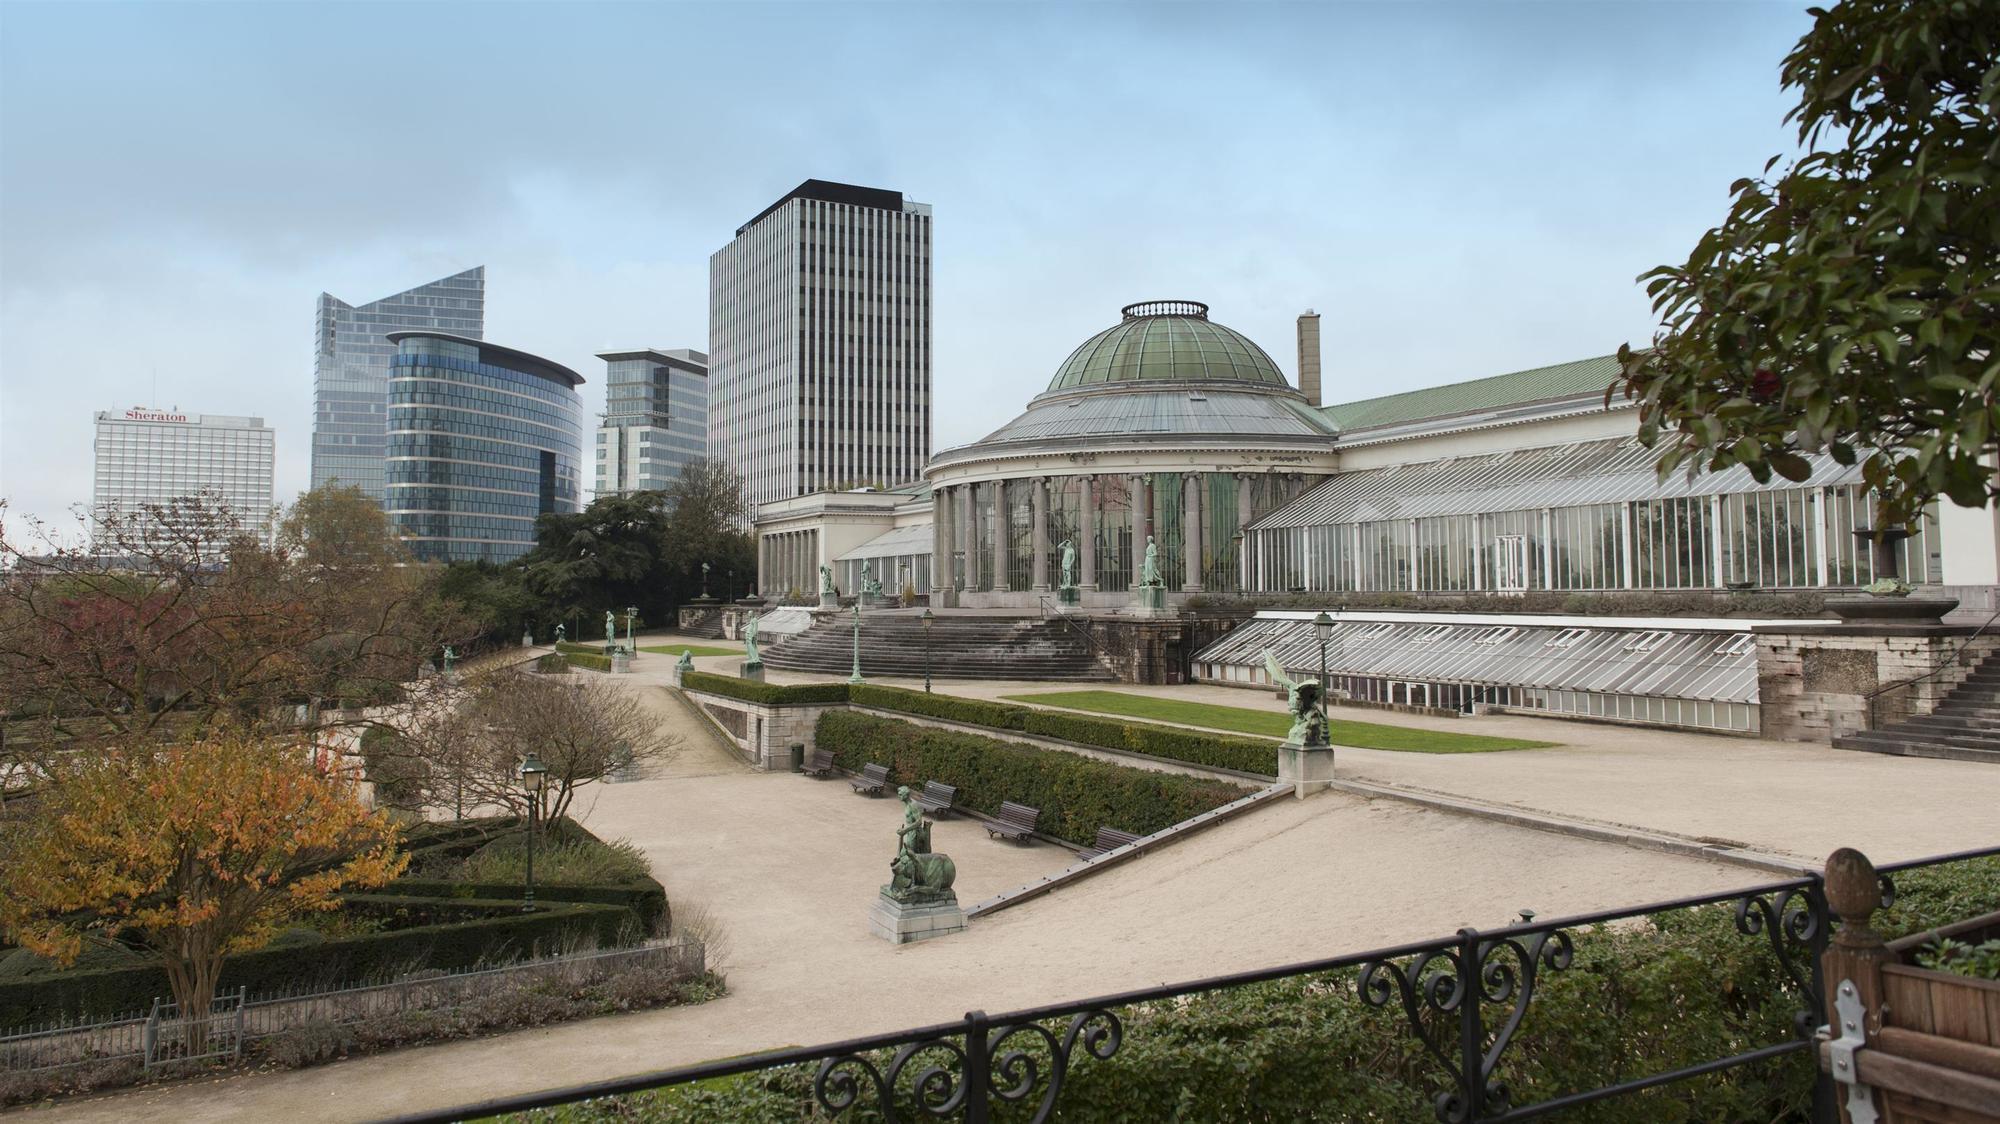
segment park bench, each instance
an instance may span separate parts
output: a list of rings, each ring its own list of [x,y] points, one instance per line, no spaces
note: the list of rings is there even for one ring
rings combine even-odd
[[[956,796],[956,788],[933,781],[927,781],[921,793],[915,797],[915,802],[927,812],[937,816],[949,815]]]
[[[996,818],[986,825],[990,837],[996,837],[1018,842],[1033,834],[1039,819],[1039,809],[1009,801],[1003,803]]]
[[[1094,859],[1120,847],[1137,841],[1141,837],[1135,834],[1108,827],[1099,827],[1094,844],[1090,847],[1078,852],[1079,857],[1086,860]]]
[[[889,781],[887,767],[877,764],[870,763],[863,766],[859,777],[852,779],[850,783],[855,792],[871,796],[879,796]]]
[[[835,766],[833,753],[829,750],[815,749],[802,770],[805,774],[818,778],[823,778],[831,774]]]

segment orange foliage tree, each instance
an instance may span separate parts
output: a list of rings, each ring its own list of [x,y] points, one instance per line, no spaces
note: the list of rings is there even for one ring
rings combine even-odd
[[[63,766],[63,774],[0,839],[0,927],[22,946],[64,964],[72,963],[89,935],[134,937],[159,954],[182,1013],[205,1019],[226,955],[259,948],[287,923],[307,913],[337,909],[339,889],[377,887],[400,874],[408,859],[397,851],[395,824],[363,803],[350,781],[314,771],[300,746],[221,730],[196,741],[128,747],[108,754],[78,755]]]

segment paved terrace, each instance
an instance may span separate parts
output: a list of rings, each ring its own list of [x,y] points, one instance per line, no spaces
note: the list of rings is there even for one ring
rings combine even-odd
[[[139,1116],[216,1121],[355,1120],[955,1018],[971,1007],[995,1011],[1373,947],[1508,922],[1523,907],[1547,917],[1765,881],[1756,871],[1337,793],[1278,803],[936,941],[896,948],[869,935],[866,912],[893,848],[896,804],[854,796],[845,783],[750,771],[660,688],[673,657],[652,655],[619,682],[641,693],[685,743],[679,758],[642,781],[601,787],[580,803],[583,820],[602,837],[631,839],[645,850],[679,911],[705,905],[725,928],[730,996],[699,1007],[638,1013],[352,1060],[314,1069],[243,1076],[74,1101],[27,1118],[124,1122]],[[1459,756],[1341,749],[1343,774],[1494,799],[1581,817],[1725,838],[1807,857],[1856,841],[1880,857],[1916,856],[1992,840],[2000,774],[1978,765],[1857,754],[1814,747],[1509,717],[1454,721],[1355,710],[1354,718],[1564,742],[1560,748]],[[993,843],[974,822],[941,821],[933,843],[957,860],[961,898],[967,902],[1067,865],[1071,856],[1053,847]],[[1269,695],[1224,687],[1123,688],[1277,710]],[[1048,685],[948,683],[951,692],[984,697],[1046,689]],[[734,658],[697,658],[703,670],[730,671]]]

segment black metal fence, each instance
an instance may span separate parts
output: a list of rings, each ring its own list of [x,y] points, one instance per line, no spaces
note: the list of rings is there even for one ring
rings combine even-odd
[[[574,1103],[788,1066],[817,1063],[812,1091],[821,1111],[834,1115],[864,1105],[892,1123],[913,1103],[918,1114],[985,1124],[996,1105],[1033,1105],[1032,1121],[1046,1121],[1059,1105],[1065,1079],[1074,1064],[1114,1059],[1126,1035],[1117,1009],[1248,985],[1345,969],[1357,971],[1357,1001],[1397,1012],[1435,1066],[1437,1091],[1428,1106],[1440,1124],[1496,1124],[1527,1119],[1814,1049],[1813,1034],[1825,1021],[1820,962],[1833,923],[1818,872],[1803,877],[1627,908],[1521,923],[1490,931],[1463,929],[1451,937],[994,1015],[975,1010],[957,1021],[816,1046],[787,1049],[396,1118],[394,1124],[430,1124]],[[1575,954],[1573,930],[1712,905],[1732,906],[1737,930],[1745,939],[1766,941],[1799,1005],[1791,1037],[1752,1050],[1517,1106],[1503,1074],[1506,1053],[1531,1006],[1542,974],[1567,970]],[[1893,901],[1895,872],[1999,855],[1998,846],[1881,866],[1885,903]],[[1838,1124],[1831,1085],[1822,1077],[1816,1085],[1811,1115],[1816,1124]]]

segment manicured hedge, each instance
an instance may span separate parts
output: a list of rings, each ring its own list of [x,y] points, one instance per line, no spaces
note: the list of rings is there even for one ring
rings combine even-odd
[[[438,915],[486,914],[468,919],[332,940],[301,947],[269,947],[226,959],[219,984],[224,990],[244,986],[253,994],[323,985],[353,984],[397,975],[418,968],[448,969],[554,951],[586,939],[605,947],[630,943],[637,929],[633,913],[622,905],[586,902],[538,903],[529,913],[520,901],[449,898],[419,898],[356,894],[346,899],[364,911],[426,910]],[[154,963],[132,967],[53,973],[0,984],[0,1027],[86,1015],[107,1016],[148,1009],[154,998],[172,997],[164,969]]]
[[[891,710],[1000,729],[1022,730],[1028,708],[1014,705],[870,684],[849,685],[849,699],[853,704]]]
[[[704,672],[688,671],[683,674],[682,685],[684,689],[709,693],[767,705],[792,705],[846,703],[849,698],[849,685],[845,683],[821,683],[786,686]]]
[[[919,787],[929,779],[957,787],[959,804],[993,816],[1007,800],[1041,809],[1040,831],[1077,843],[1093,842],[1098,827],[1107,826],[1146,835],[1245,796],[1247,790],[1234,784],[1115,765],[1082,756],[850,711],[827,711],[816,726],[816,745],[834,752],[836,765],[852,772],[871,762],[887,766],[894,783]]]
[[[1271,741],[1210,734],[1182,728],[1093,717],[1039,709],[1027,711],[1023,729],[1029,733],[1188,763],[1230,769],[1265,776],[1274,776],[1277,764],[1277,746]]]
[[[576,653],[564,653],[564,657],[570,666],[598,672],[610,672],[612,668],[612,658],[603,655],[578,652]]]
[[[618,905],[631,911],[636,921],[644,925],[648,936],[663,936],[670,927],[667,899],[662,885],[653,879],[622,886],[550,884],[538,879],[535,888],[536,900]],[[390,884],[385,891],[418,897],[459,900],[470,899],[501,899],[520,896],[523,886],[495,883],[459,883],[435,879],[403,878]]]

